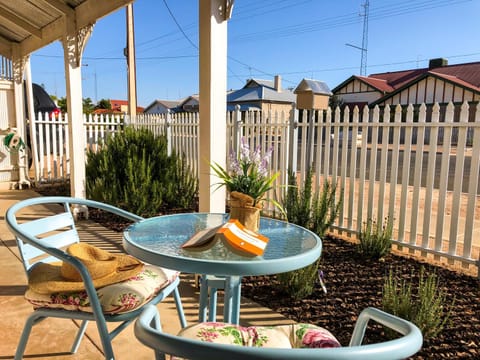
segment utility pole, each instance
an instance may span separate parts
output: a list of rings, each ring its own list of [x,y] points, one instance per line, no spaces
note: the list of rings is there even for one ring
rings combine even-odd
[[[135,55],[134,32],[133,8],[133,4],[131,3],[126,6],[127,36],[127,46],[124,54],[127,58],[127,65],[128,87],[128,112],[130,116],[130,120],[136,116],[137,101],[136,90],[136,76]]]
[[[369,0],[366,0],[364,4],[363,3],[364,11],[364,12],[362,16],[364,17],[363,28],[362,46],[361,59],[361,66],[360,71],[361,75],[366,76],[367,60],[368,38],[368,32],[369,4]]]
[[[345,45],[355,48],[361,51],[360,76],[366,76],[367,61],[368,41],[368,28],[369,6],[369,0],[366,0],[363,5],[364,9],[364,13],[359,15],[363,17],[363,28],[362,45],[361,47],[347,43]]]

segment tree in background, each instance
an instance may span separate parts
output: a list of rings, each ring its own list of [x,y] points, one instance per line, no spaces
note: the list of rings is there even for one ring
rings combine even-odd
[[[83,99],[83,110],[84,114],[88,114],[92,113],[95,108],[95,106],[93,103],[91,98],[89,97]]]
[[[62,113],[66,113],[67,111],[67,101],[66,97],[62,97],[57,99],[57,105],[60,109]]]
[[[96,109],[111,109],[111,105],[110,100],[106,99],[102,99],[95,105],[90,97],[82,99],[83,109],[84,114],[90,114]],[[67,113],[67,101],[66,97],[62,97],[58,98],[52,95],[51,97],[60,109],[62,113]]]
[[[101,99],[97,104],[95,108],[98,109],[111,109],[111,103],[109,99]]]

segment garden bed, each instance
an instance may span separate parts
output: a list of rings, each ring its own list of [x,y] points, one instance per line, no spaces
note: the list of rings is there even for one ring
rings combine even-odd
[[[255,301],[298,322],[309,322],[326,328],[334,333],[342,344],[347,345],[356,319],[362,309],[369,306],[381,307],[383,283],[391,268],[400,278],[411,279],[413,273],[417,278],[423,265],[427,274],[435,272],[438,276],[440,288],[445,292],[448,305],[454,302],[450,318],[450,323],[437,337],[425,340],[421,351],[412,359],[480,359],[480,353],[480,289],[479,282],[476,278],[426,264],[399,255],[388,255],[383,261],[366,261],[357,255],[354,244],[336,238],[326,237],[323,241],[323,248],[320,267],[324,274],[324,280],[327,290],[326,295],[318,283],[312,295],[298,301],[291,299],[280,291],[275,276],[255,277],[245,279],[242,289],[242,295]]]

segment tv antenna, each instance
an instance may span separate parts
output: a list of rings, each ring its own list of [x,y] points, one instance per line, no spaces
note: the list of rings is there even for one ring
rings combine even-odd
[[[363,32],[362,43],[361,47],[357,46],[347,43],[345,45],[358,49],[361,51],[360,75],[366,76],[367,61],[368,41],[368,28],[369,6],[369,0],[366,0],[362,6],[364,9],[363,14],[359,15],[363,17]]]

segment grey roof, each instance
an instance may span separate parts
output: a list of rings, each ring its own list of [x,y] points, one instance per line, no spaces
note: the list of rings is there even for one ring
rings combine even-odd
[[[244,87],[245,88],[250,87],[254,87],[263,86],[268,87],[274,89],[274,83],[272,80],[256,79],[251,78],[253,79],[249,79]]]
[[[180,100],[165,100],[157,99],[155,100],[145,108],[145,112],[152,108],[158,104],[160,104],[164,106],[166,108],[171,109],[176,107],[180,104]]]
[[[331,91],[326,83],[321,81],[309,79],[302,79],[302,80],[297,87],[294,92],[295,93],[309,91],[314,93],[315,94],[332,95]]]
[[[294,93],[290,90],[284,89],[280,92],[278,92],[272,88],[261,84],[257,82],[260,85],[256,87],[245,87],[241,89],[232,92],[227,95],[227,103],[237,102],[258,101],[262,100],[265,101],[269,101],[286,102],[291,103],[296,101],[296,97]]]

